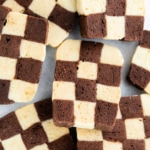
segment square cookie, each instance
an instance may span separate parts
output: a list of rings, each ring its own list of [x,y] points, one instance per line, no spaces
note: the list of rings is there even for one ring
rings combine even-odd
[[[17,149],[20,150],[54,150],[58,149],[63,150],[74,150],[74,144],[72,138],[69,133],[69,129],[68,128],[60,127],[55,126],[53,122],[52,115],[52,103],[51,99],[47,99],[34,103],[36,104],[31,104],[26,106],[11,113],[1,118],[0,119],[0,149],[10,150],[10,148],[13,150]]]
[[[68,37],[69,33],[73,28],[75,23],[76,17],[76,4],[75,0],[31,0],[2,0],[1,2],[0,0],[0,5],[2,5],[10,8],[14,11],[21,12],[19,13],[24,13],[29,15],[47,19],[49,24],[48,33],[47,44],[51,46],[55,47],[61,44],[63,40],[67,37]]]
[[[90,150],[92,149],[97,150],[149,150],[150,138],[149,125],[150,127],[150,113],[149,109],[150,101],[150,96],[146,94],[142,94],[142,95],[126,97],[122,97],[120,103],[120,108],[118,112],[116,123],[112,131],[111,132],[107,132],[99,130],[89,130],[85,129],[77,128],[77,137],[78,141],[77,144],[78,150],[85,150],[83,149]]]
[[[59,46],[57,50],[56,57],[56,65],[53,86],[52,98],[53,100],[53,113],[54,123],[59,126],[87,128],[91,129],[95,128],[105,130],[110,130],[113,128],[118,108],[118,105],[120,97],[120,89],[121,71],[123,63],[123,58],[120,52],[117,48],[108,46],[101,43],[97,43],[93,42],[76,40],[67,40]]]
[[[7,7],[0,6],[0,63],[1,67],[0,68],[0,104],[5,104],[15,102],[27,102],[33,99],[36,92],[42,68],[42,64],[45,58],[46,48],[46,44],[48,28],[48,23],[46,20],[21,14],[17,12],[11,11]]]
[[[114,40],[120,40],[124,39],[126,41],[140,41],[143,29],[144,20],[145,12],[145,0],[93,0],[77,0],[77,11],[80,17],[80,27],[81,35],[86,38],[102,38]]]
[[[142,39],[139,46],[137,48],[132,59],[129,75],[129,78],[132,83],[145,91],[149,94],[150,94],[150,41],[149,43],[150,35],[150,31],[146,30],[143,31]]]

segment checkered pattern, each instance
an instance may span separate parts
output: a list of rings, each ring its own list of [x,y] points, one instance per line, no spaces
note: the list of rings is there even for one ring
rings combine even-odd
[[[6,6],[10,8],[15,11],[38,17],[42,17],[49,20],[49,32],[47,42],[47,44],[52,46],[55,47],[59,45],[69,34],[69,33],[72,29],[75,23],[76,13],[76,5],[75,0],[43,0],[30,0],[26,1],[22,0],[2,0],[0,3],[1,5]]]
[[[90,42],[75,40],[66,40],[57,50],[56,58],[55,79],[53,83],[53,116],[55,124],[61,126],[65,126],[69,127],[73,126],[83,128],[89,128],[91,129],[96,128],[105,130],[109,130],[113,128],[116,116],[118,103],[120,98],[120,88],[121,70],[123,62],[122,56],[120,52],[117,48],[112,47],[98,43]]]
[[[142,40],[140,44],[137,48],[133,57],[130,71],[129,76],[130,79],[133,84],[143,89],[149,94],[150,94],[150,41],[149,43],[150,35],[150,31],[146,31],[146,29],[143,33],[143,35]]]
[[[145,12],[145,0],[93,0],[77,0],[77,10],[80,16],[80,21],[81,33],[83,37],[90,38],[101,38],[118,40],[123,39],[129,41],[139,41],[141,37],[143,29],[144,20]]]
[[[6,8],[1,6],[0,9],[0,20],[3,20],[0,23],[1,38],[0,41],[0,63],[1,67],[0,72],[0,104],[5,104],[13,102],[26,102],[32,100],[36,92],[39,80],[43,62],[45,58],[46,42],[48,23],[43,19],[32,17],[22,14],[16,12],[10,11]]]
[[[150,112],[149,108],[150,104],[150,96],[146,94],[144,94],[139,96],[125,97],[121,98],[120,105],[121,114],[120,111],[119,111],[114,129],[110,132],[103,132],[99,130],[89,130],[77,128],[78,146],[78,150],[84,150],[82,149],[90,150],[92,149],[97,150],[101,149],[106,150],[134,150],[149,150],[150,144],[150,128],[149,130],[150,122]]]
[[[68,128],[61,127],[57,127],[53,124],[52,115],[52,103],[51,99],[47,99],[24,107],[15,111],[0,119],[0,147],[1,149],[10,150],[10,148],[13,150],[44,150],[60,149],[63,150],[72,150],[74,149],[74,145],[71,136],[70,137]]]

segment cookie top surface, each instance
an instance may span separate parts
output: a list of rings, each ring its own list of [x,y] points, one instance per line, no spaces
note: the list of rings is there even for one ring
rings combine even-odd
[[[69,33],[73,28],[75,23],[76,17],[76,4],[75,0],[31,0],[26,1],[22,0],[2,0],[4,1],[0,1],[0,3],[1,5],[6,6],[10,8],[14,11],[21,12],[19,13],[24,13],[29,15],[47,19],[49,23],[48,35],[47,44],[52,46],[55,47],[61,44],[64,39],[69,35]]]
[[[77,0],[77,10],[80,16],[80,24],[81,34],[83,37],[90,38],[101,38],[117,40],[121,40],[123,39],[127,41],[140,41],[143,30],[144,23],[145,9],[145,0],[138,0],[140,1],[132,0],[86,0]]]
[[[135,85],[143,89],[149,94],[150,94],[150,46],[149,41],[150,35],[150,31],[146,30],[144,30],[141,42],[139,46],[137,48],[134,54],[132,59],[130,71],[129,76],[130,81]]]
[[[72,126],[84,128],[96,128],[106,130],[110,130],[113,126],[115,121],[117,110],[118,103],[120,98],[120,90],[121,70],[123,63],[123,58],[120,52],[117,48],[106,45],[99,43],[90,42],[86,41],[74,40],[67,40],[57,49],[56,58],[56,65],[53,86],[53,91],[52,95],[53,103],[53,108],[54,120],[55,124],[62,126]],[[100,115],[104,113],[106,115]]]
[[[0,62],[1,66],[0,73],[0,104],[5,104],[13,102],[26,102],[32,100],[36,92],[42,68],[42,64],[45,58],[46,44],[48,25],[47,21],[44,19],[37,18],[18,13],[19,12],[14,12],[0,5],[0,12],[2,11],[4,13],[0,13],[0,36],[1,36],[0,43]]]
[[[141,94],[143,95],[127,97],[122,97],[120,103],[120,110],[117,116],[116,124],[111,132],[103,132],[99,130],[87,130],[78,128],[77,130],[78,142],[78,150],[87,149],[101,150],[101,149],[105,150],[109,150],[113,149],[118,150],[127,150],[129,149],[134,150],[132,149],[141,150],[147,150],[149,149],[150,139],[149,141],[150,135],[149,129],[150,121],[150,113],[149,109],[150,101],[150,96],[146,94]]]
[[[74,145],[71,137],[69,133],[69,129],[67,128],[62,127],[58,127],[53,124],[52,113],[52,104],[51,99],[47,99],[35,103],[33,104],[28,105],[9,114],[0,119],[0,148],[3,149],[7,150],[12,149],[19,149],[24,150],[28,149],[35,150],[43,149],[44,150],[55,149],[68,150],[72,150],[74,149]]]

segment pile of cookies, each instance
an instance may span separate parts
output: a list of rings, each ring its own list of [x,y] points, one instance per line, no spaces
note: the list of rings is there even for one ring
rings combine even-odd
[[[144,29],[146,7],[144,0],[43,0],[0,0],[0,105],[31,101],[36,94],[46,53],[46,46],[49,45],[56,48],[56,63],[53,83],[52,98],[47,99],[27,105],[8,114],[0,119],[0,150],[98,150],[150,150],[150,83],[150,31]],[[83,38],[98,38],[127,41],[129,42],[133,41],[139,43],[132,60],[128,78],[132,84],[144,90],[146,94],[121,97],[121,90],[120,86],[122,78],[122,71],[124,59],[119,49],[102,43],[89,40],[74,39],[66,39],[73,28],[78,18],[80,23],[80,32]]]

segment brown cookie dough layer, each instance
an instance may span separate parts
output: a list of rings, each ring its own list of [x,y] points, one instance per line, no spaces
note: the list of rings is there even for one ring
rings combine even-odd
[[[8,14],[10,11],[11,10],[5,7],[0,6],[0,34],[1,34],[3,26],[5,25],[6,21],[5,19]]]

